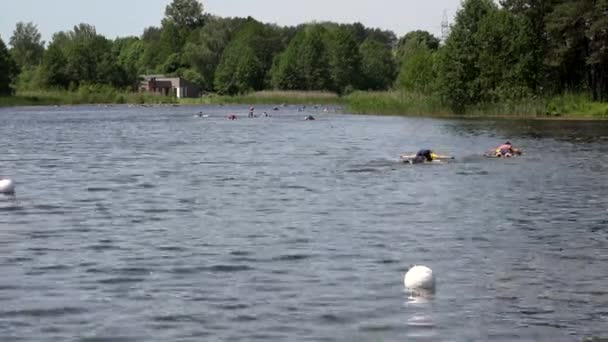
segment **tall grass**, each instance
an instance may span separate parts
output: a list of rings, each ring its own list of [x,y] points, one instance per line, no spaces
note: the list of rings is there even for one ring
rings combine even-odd
[[[125,103],[136,104],[153,104],[176,103],[177,99],[173,97],[162,96],[146,93],[136,93],[121,91],[109,86],[88,85],[79,87],[76,91],[58,90],[48,90],[26,91],[18,92],[15,96],[5,97],[0,97],[0,106],[16,106],[39,105],[65,105],[88,104],[121,104]]]
[[[464,114],[456,115],[447,105],[443,103],[438,95],[431,95],[403,92],[356,92],[346,97],[347,107],[350,112],[364,114],[393,115],[442,116],[465,117],[499,117],[522,118],[608,118],[608,103],[602,102],[594,102],[587,96],[583,94],[566,94],[549,98],[526,98],[514,100],[506,100],[490,103],[483,103],[468,107]]]
[[[228,96],[210,95],[200,98],[186,98],[178,100],[182,104],[283,104],[339,104],[344,103],[344,99],[340,97],[335,93],[318,91],[276,91],[260,91],[242,95]]]
[[[335,93],[315,91],[262,91],[236,96],[219,96],[213,94],[198,98],[177,99],[173,97],[158,96],[148,93],[133,93],[118,90],[109,86],[85,85],[75,91],[57,90],[22,91],[15,96],[7,97],[0,97],[0,106],[83,104],[127,103],[132,104],[165,104],[170,103],[197,104],[294,104],[345,105],[347,111],[351,113],[377,115],[403,115],[457,117],[516,117],[525,118],[579,118],[583,119],[594,118],[608,119],[608,102],[593,102],[586,94],[565,94],[549,98],[530,98],[484,103],[468,107],[463,115],[455,115],[438,95],[398,91],[378,92],[357,91],[346,96],[339,96]]]
[[[582,94],[566,94],[554,97],[549,100],[546,105],[546,114],[550,116],[561,116],[577,118],[577,117],[592,118],[608,118],[608,102],[595,102],[590,99],[589,96]]]
[[[346,96],[347,109],[352,113],[363,114],[394,115],[430,115],[443,116],[451,114],[450,110],[442,104],[440,98],[435,95],[426,95],[418,93],[398,92],[365,92],[359,91]]]

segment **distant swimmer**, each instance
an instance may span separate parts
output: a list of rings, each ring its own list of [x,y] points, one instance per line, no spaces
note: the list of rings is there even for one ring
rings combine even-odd
[[[305,117],[305,120],[310,121],[315,120],[315,118],[311,115],[309,115]]]
[[[522,154],[522,150],[518,148],[513,147],[513,145],[508,141],[506,142],[495,149],[488,152],[485,155],[489,157],[496,157],[503,158],[501,157],[508,158],[516,155],[520,155]]]
[[[423,149],[418,151],[415,155],[402,155],[400,156],[403,161],[408,163],[415,164],[429,162],[438,161],[444,159],[455,159],[451,156],[439,155],[433,151],[429,149]]]
[[[230,114],[232,115],[228,115],[227,118],[229,120],[237,120],[238,117],[234,114]]]
[[[267,112],[263,112],[263,117],[268,118],[266,117],[271,117]]]

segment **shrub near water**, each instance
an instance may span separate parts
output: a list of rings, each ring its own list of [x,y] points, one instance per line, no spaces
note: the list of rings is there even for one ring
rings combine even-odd
[[[138,104],[143,104],[145,103],[154,104],[177,103],[176,97],[160,96],[148,93],[135,93],[122,91],[107,85],[84,85],[79,87],[76,91],[58,90],[48,90],[24,91],[17,93],[17,96],[7,97],[0,97],[0,106],[35,105],[57,105],[96,104],[121,104],[125,103]]]
[[[429,95],[400,91],[394,92],[355,92],[345,98],[348,110],[353,113],[363,114],[406,115],[452,116],[469,117],[515,117],[538,118],[560,117],[569,118],[608,118],[608,103],[591,101],[587,95],[581,94],[569,94],[548,98],[538,98],[532,97],[516,99],[506,99],[489,103],[483,103],[467,106],[464,112],[456,114],[451,110],[449,105],[443,102],[438,95]]]
[[[439,97],[435,95],[426,95],[418,93],[412,93],[395,91],[397,92],[356,92],[346,96],[348,110],[353,113],[366,114],[414,115],[446,115],[450,114],[449,109],[442,105]]]
[[[242,95],[228,96],[209,95],[201,98],[186,98],[178,100],[182,104],[224,104],[228,103],[233,104],[302,104],[310,105],[315,104],[340,104],[344,102],[344,98],[340,97],[335,93],[319,91],[260,91]]]

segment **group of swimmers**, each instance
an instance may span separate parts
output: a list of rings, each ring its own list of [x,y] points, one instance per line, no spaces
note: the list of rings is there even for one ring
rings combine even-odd
[[[260,117],[267,118],[272,117],[269,113],[265,111],[259,116],[255,112],[255,108],[250,106],[248,113],[248,118],[256,118]],[[230,114],[226,116],[226,120],[237,120],[239,117],[235,114]],[[195,117],[204,118],[209,118],[210,116],[209,114],[205,114],[204,115],[202,111],[195,115]],[[303,118],[307,121],[314,120],[316,119],[312,115],[308,115]],[[306,110],[306,106],[304,105],[298,108],[298,112],[302,112]],[[273,107],[272,110],[277,111],[279,110],[279,107]],[[318,109],[320,106],[316,105],[312,108]],[[322,111],[327,112],[330,111],[326,108]],[[287,105],[282,103],[281,107],[285,107]]]
[[[248,113],[248,118],[256,118],[259,116],[254,113],[254,109],[255,108],[251,107]],[[237,120],[238,116],[235,114],[230,114],[226,116],[227,121],[228,120]],[[196,117],[203,118],[207,118],[211,116],[207,114],[203,114],[203,112],[199,112],[199,113],[194,116]],[[316,119],[311,115],[308,115],[303,119],[307,121],[314,120]],[[271,117],[271,115],[266,112],[262,112],[264,113],[260,117],[267,118]]]
[[[429,149],[422,149],[413,156],[402,155],[401,158],[403,160],[410,163],[415,164],[445,159],[454,159],[454,157],[436,154],[435,152]],[[522,155],[522,150],[513,146],[509,141],[508,141],[494,149],[489,151],[484,154],[486,157],[509,158],[518,155]]]

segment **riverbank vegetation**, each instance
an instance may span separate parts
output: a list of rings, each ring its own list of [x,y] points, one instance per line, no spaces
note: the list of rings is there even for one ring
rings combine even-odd
[[[178,103],[185,104],[269,104],[276,105],[280,104],[305,105],[337,105],[346,103],[347,98],[339,96],[335,93],[319,91],[259,91],[255,92],[251,92],[239,95],[218,95],[214,94],[199,98],[188,98],[180,99]]]
[[[361,24],[307,23],[292,28],[262,23],[252,18],[223,18],[204,13],[203,5],[195,0],[172,0],[159,27],[147,27],[139,37],[126,37],[110,40],[97,33],[93,26],[79,23],[71,31],[55,33],[49,44],[44,43],[34,23],[18,23],[7,47],[0,38],[0,97],[0,105],[78,103],[140,103],[175,102],[176,98],[137,94],[141,74],[179,76],[200,87],[208,95],[195,99],[180,99],[180,103],[301,103],[318,104],[339,103],[358,113],[418,115],[516,116],[537,117],[608,117],[608,0],[502,0],[498,6],[493,0],[464,0],[447,35],[440,39],[425,31],[414,31],[398,38],[393,32],[367,27]]]
[[[129,91],[122,91],[110,86],[104,85],[83,85],[74,90],[54,89],[21,91],[15,95],[0,97],[0,106],[21,106],[44,105],[67,105],[90,104],[172,104],[177,103],[177,98],[169,96],[158,96],[146,93],[137,93]]]

